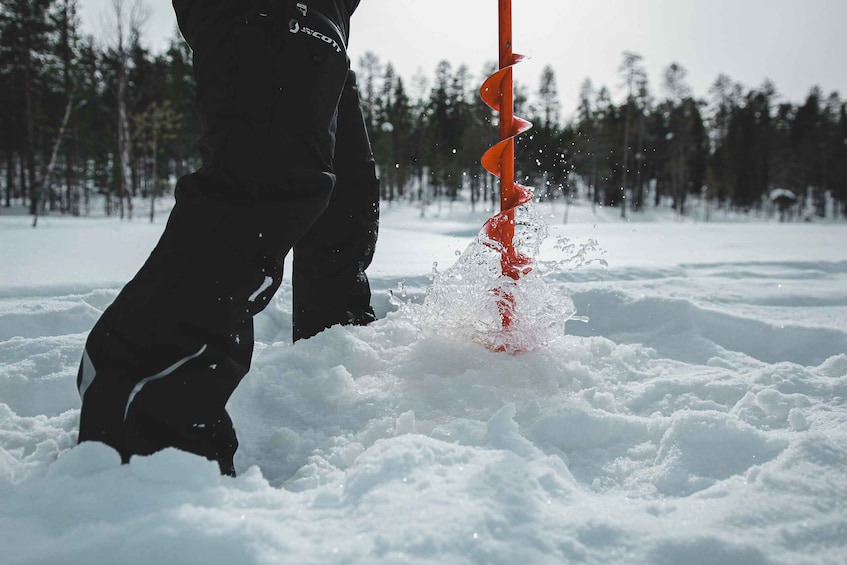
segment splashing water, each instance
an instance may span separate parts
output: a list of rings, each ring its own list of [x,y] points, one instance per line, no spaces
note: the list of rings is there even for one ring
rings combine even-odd
[[[433,266],[433,281],[427,292],[423,305],[417,310],[420,327],[425,333],[464,341],[469,340],[478,342],[493,350],[501,350],[514,353],[534,350],[564,335],[566,321],[576,319],[574,304],[560,285],[547,285],[542,276],[588,263],[591,251],[596,249],[596,242],[577,247],[561,237],[555,248],[566,256],[563,260],[535,263],[538,267],[514,280],[502,274],[499,244],[488,239],[482,231],[457,259],[456,263],[442,272]],[[542,244],[548,235],[547,225],[530,204],[516,208],[514,246],[518,252],[535,259]],[[514,304],[513,322],[507,327],[503,327],[500,309],[503,303],[503,296],[511,296]],[[400,307],[399,301],[392,302]]]
[[[536,267],[543,276],[554,275],[558,273],[575,270],[595,263],[608,268],[608,262],[598,255],[602,256],[606,253],[595,239],[589,239],[582,244],[563,236],[558,236],[554,248],[562,256],[556,260],[536,261]]]

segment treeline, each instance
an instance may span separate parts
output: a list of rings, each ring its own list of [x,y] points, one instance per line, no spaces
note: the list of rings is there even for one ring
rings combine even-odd
[[[192,104],[194,89],[189,48],[176,33],[165,53],[155,54],[141,46],[140,37],[146,18],[143,4],[135,0],[113,0],[105,16],[100,40],[81,34],[77,0],[4,0],[0,8],[0,151],[2,202],[5,207],[23,203],[34,216],[49,211],[77,215],[89,213],[95,194],[100,196],[107,214],[133,217],[133,203],[141,196],[152,199],[172,189],[173,179],[197,164],[197,126]]]
[[[536,89],[516,84],[515,113],[534,122],[534,128],[517,139],[516,166],[518,180],[534,188],[537,199],[570,198],[578,193],[598,204],[620,208],[622,215],[651,206],[668,205],[685,215],[688,197],[694,195],[716,207],[747,211],[773,202],[807,216],[847,216],[847,103],[835,92],[827,95],[814,86],[801,105],[781,101],[772,82],[749,90],[724,75],[717,77],[705,100],[695,97],[686,80],[686,69],[673,63],[664,72],[659,96],[652,92],[641,55],[625,51],[619,69],[624,100],[616,104],[608,87],[596,88],[587,78],[581,86],[576,115],[563,120],[554,71],[546,66]],[[448,61],[439,63],[431,86],[423,76],[413,77],[412,96],[389,62],[382,66],[376,55],[367,53],[359,63],[362,98],[383,180],[383,199],[412,198],[423,200],[460,196],[473,202],[496,197],[491,176],[483,173],[478,161],[485,149],[497,141],[497,116],[476,96],[479,83],[494,70],[493,62],[473,78],[464,64],[454,69]]]
[[[616,103],[611,89],[584,81],[575,114],[564,117],[552,68],[544,68],[537,87],[516,84],[516,114],[534,121],[534,128],[517,139],[516,168],[519,180],[535,188],[537,199],[570,198],[578,194],[599,204],[618,207],[624,215],[648,206],[668,205],[685,214],[688,196],[696,195],[719,207],[746,210],[762,207],[776,188],[792,191],[806,215],[847,215],[847,109],[837,93],[825,94],[815,87],[801,104],[780,101],[772,83],[748,90],[724,76],[718,77],[704,100],[693,96],[683,68],[675,63],[667,68],[657,94],[648,82],[641,56],[624,52]],[[4,0],[0,8],[0,192],[3,206],[25,205],[34,216],[49,211],[80,216],[102,201],[106,213],[132,217],[138,198],[154,199],[171,190],[178,176],[199,165],[190,50],[176,32],[165,53],[151,53],[140,44],[145,15],[139,0],[113,0],[100,40],[81,34],[77,0]],[[496,68],[492,62],[475,74],[466,66],[441,61],[431,78],[419,73],[407,80],[372,52],[353,62],[358,72],[360,93],[382,181],[382,198],[427,203],[441,200],[496,201],[496,180],[480,168],[480,155],[498,139],[497,116],[478,97],[478,86]]]

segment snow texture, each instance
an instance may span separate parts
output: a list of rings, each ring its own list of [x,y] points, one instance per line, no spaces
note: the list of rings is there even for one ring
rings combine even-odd
[[[551,231],[541,249],[547,288],[562,305],[558,332],[519,356],[493,352],[468,335],[437,325],[433,311],[450,316],[440,285],[455,275],[486,215],[458,209],[420,210],[397,205],[384,208],[380,242],[371,274],[379,320],[367,327],[334,327],[309,340],[291,345],[290,271],[278,296],[256,320],[258,340],[253,368],[229,404],[241,441],[235,479],[219,476],[215,463],[171,449],[121,465],[117,453],[101,444],[74,445],[80,408],[74,380],[86,332],[151,250],[164,225],[101,219],[43,218],[35,231],[24,217],[0,217],[0,560],[6,564],[77,564],[470,563],[838,564],[847,562],[847,236],[847,225],[749,222],[616,221],[616,212],[572,207],[567,226],[558,223],[562,210],[539,205]]]

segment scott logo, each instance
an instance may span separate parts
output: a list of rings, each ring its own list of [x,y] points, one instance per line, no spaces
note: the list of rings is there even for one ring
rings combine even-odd
[[[289,22],[289,32],[295,34],[302,32],[312,37],[320,40],[334,48],[336,52],[341,53],[342,49],[336,40],[320,32],[305,26],[301,26],[297,20],[292,18]]]

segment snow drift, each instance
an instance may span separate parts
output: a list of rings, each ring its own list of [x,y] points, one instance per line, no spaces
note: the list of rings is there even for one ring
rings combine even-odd
[[[383,210],[382,236],[371,275],[380,319],[369,327],[332,328],[307,341],[290,344],[290,283],[256,322],[258,343],[253,369],[229,404],[242,444],[236,459],[238,478],[219,477],[215,463],[171,449],[121,465],[115,452],[99,443],[74,446],[79,404],[73,379],[87,330],[150,250],[163,226],[102,219],[44,219],[39,230],[30,230],[26,218],[0,217],[0,553],[7,564],[100,563],[633,563],[843,563],[847,557],[847,255],[845,225],[742,223],[620,222],[578,206],[569,225],[551,225],[551,238],[596,242],[608,269],[596,263],[548,272],[546,284],[588,321],[567,320],[562,335],[521,356],[503,355],[429,326],[424,306],[433,262],[449,267],[470,243],[484,216],[442,209],[441,218],[420,217],[419,210],[399,207]],[[558,250],[542,249],[555,262]]]

